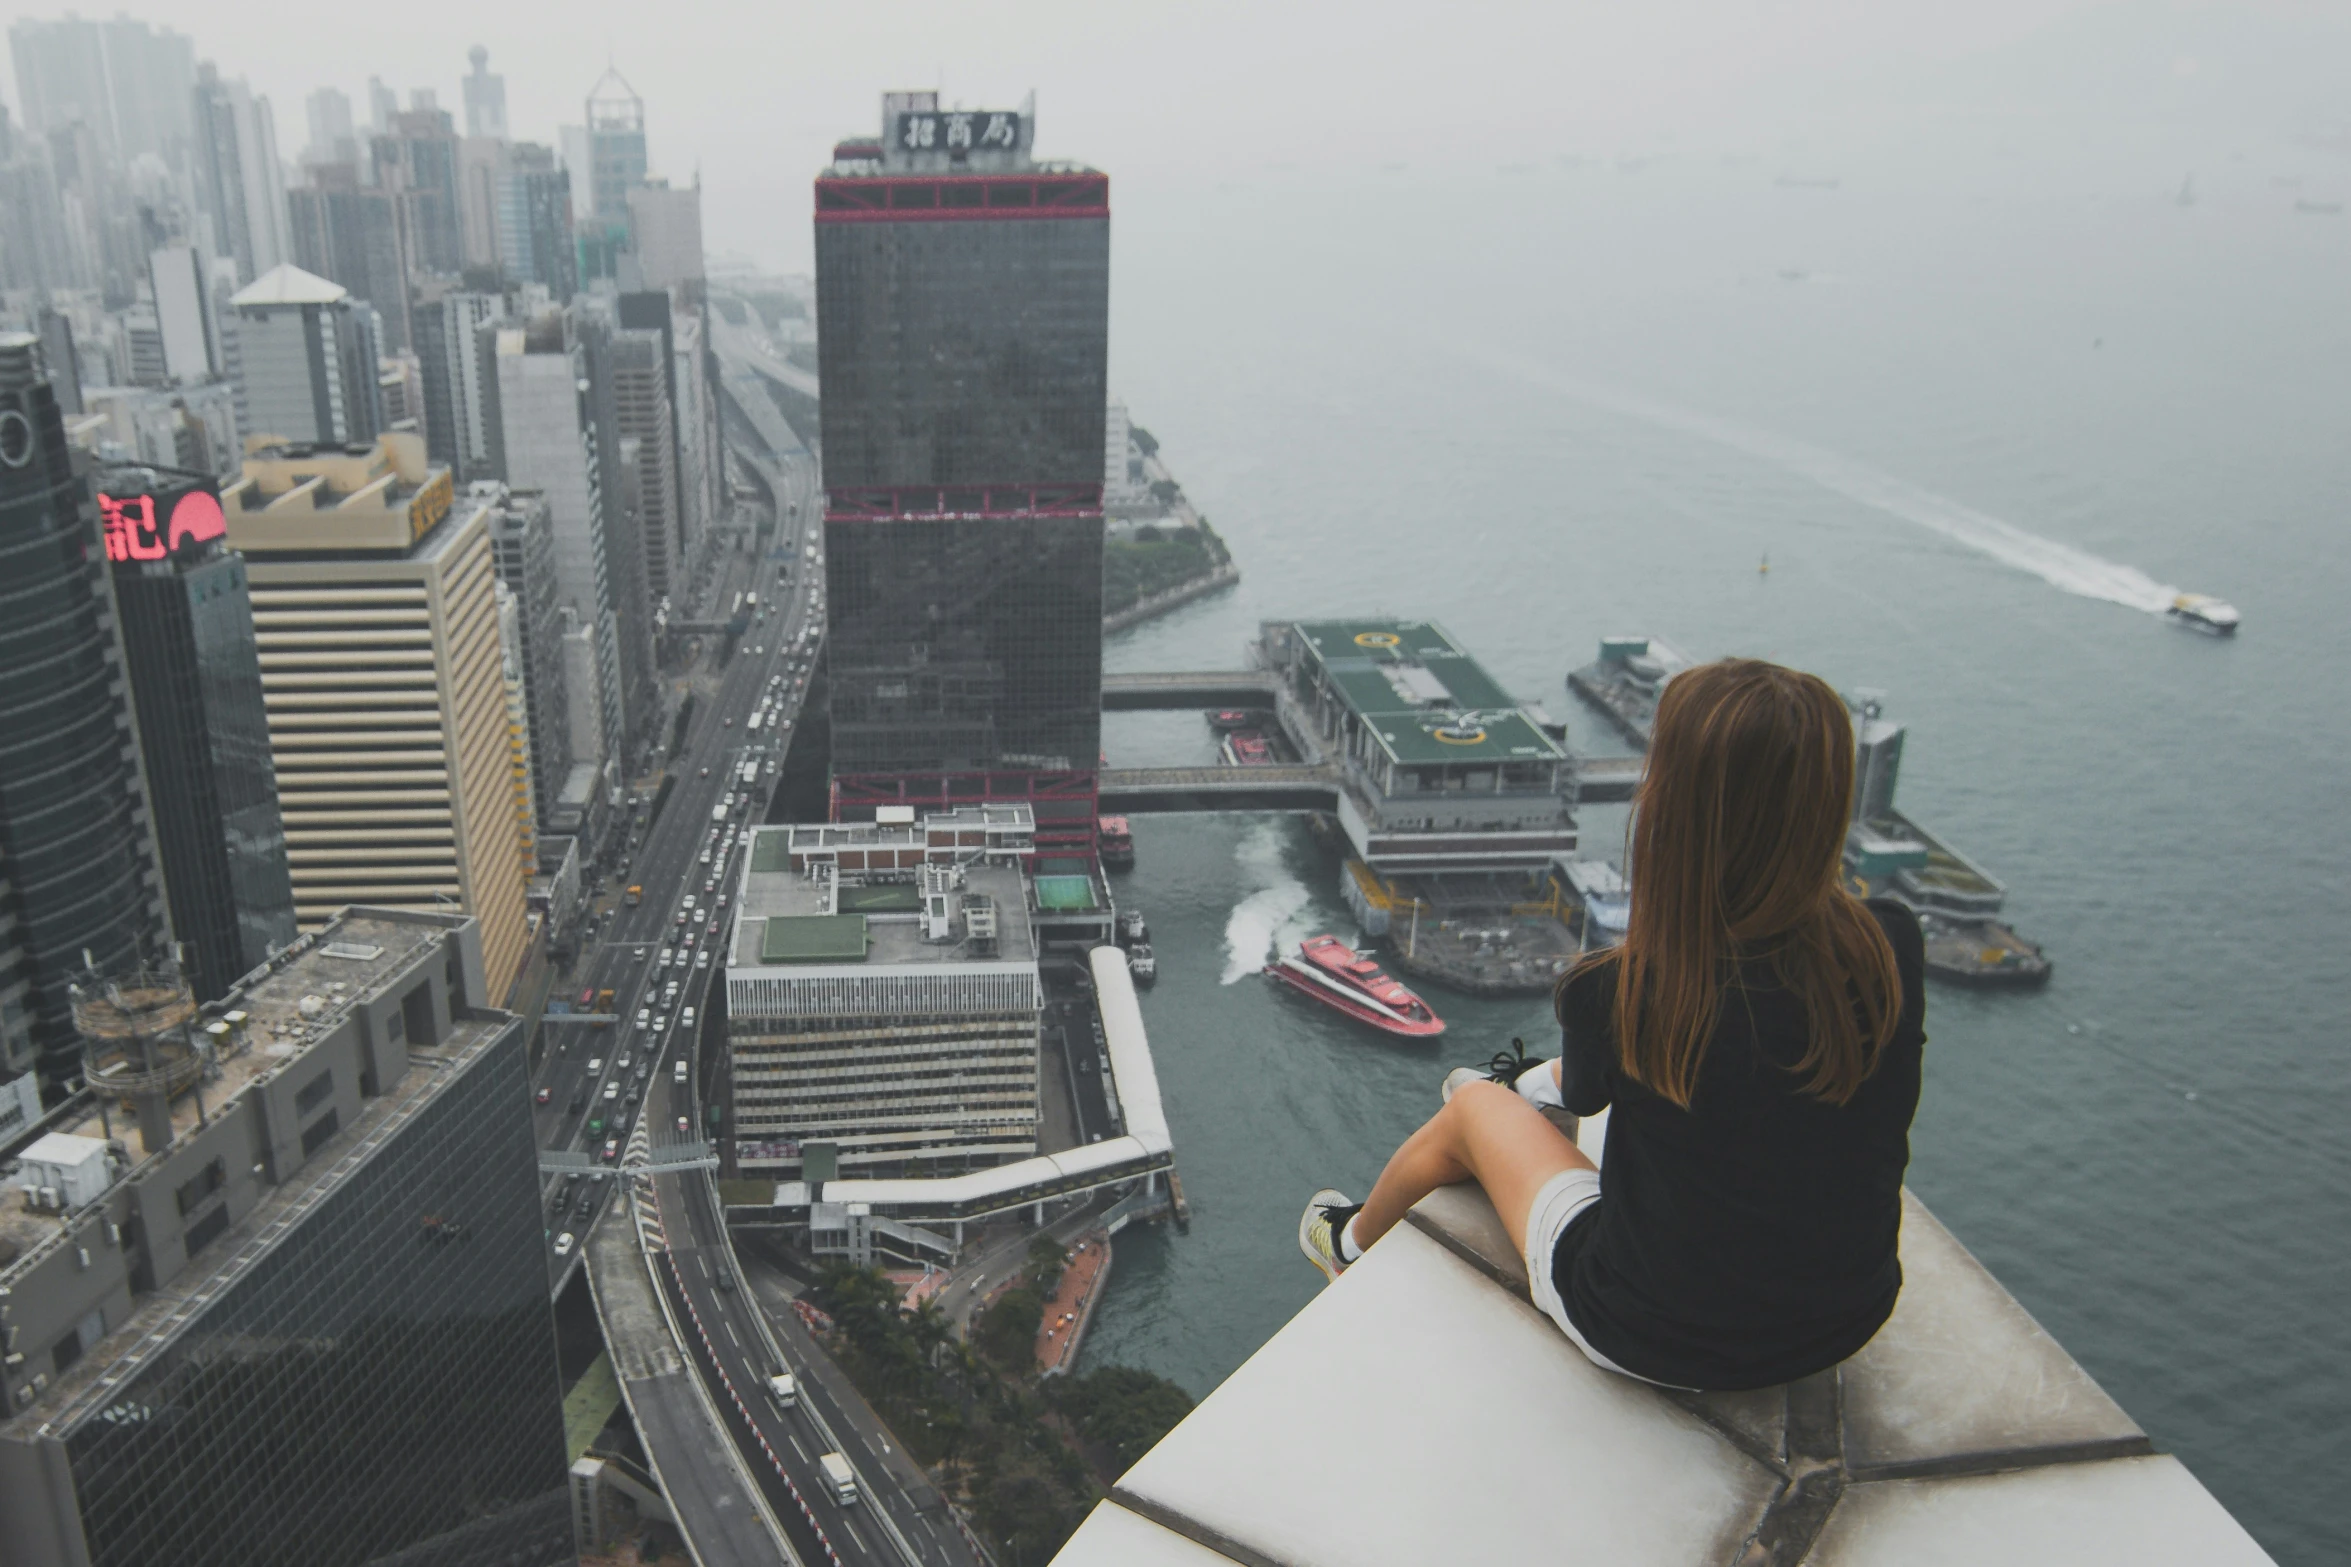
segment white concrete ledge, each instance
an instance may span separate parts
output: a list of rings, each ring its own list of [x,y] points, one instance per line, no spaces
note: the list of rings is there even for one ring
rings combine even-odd
[[[2153,1454],[2145,1434],[1915,1199],[1905,1194],[1901,1246],[1906,1282],[1898,1310],[1874,1341],[1840,1368],[1785,1387],[1734,1394],[1672,1394],[1597,1370],[1528,1302],[1524,1267],[1479,1189],[1469,1185],[1436,1193],[1285,1327],[1130,1471],[1055,1560],[1061,1566],[1402,1567],[1432,1562],[1549,1563],[1572,1560],[1679,1567],[1912,1567],[1916,1563],[2254,1566],[2270,1559],[2177,1460]]]

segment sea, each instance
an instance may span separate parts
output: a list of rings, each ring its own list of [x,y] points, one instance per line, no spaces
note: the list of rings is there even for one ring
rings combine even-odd
[[[1439,620],[1519,694],[1566,718],[1577,749],[1627,749],[1562,684],[1605,634],[1651,633],[1696,656],[1761,655],[1877,692],[1908,734],[1899,803],[2008,884],[2008,918],[2055,959],[2043,993],[1930,992],[1926,1083],[1908,1175],[1913,1188],[2154,1437],[2187,1464],[2282,1563],[2351,1560],[2351,1139],[2351,827],[2351,217],[2297,210],[2298,199],[2351,178],[2343,152],[2175,133],[1889,140],[1836,159],[1666,145],[1501,167],[1246,168],[1219,182],[1122,174],[1114,223],[1113,386],[1236,555],[1240,585],[1110,640],[1112,670],[1233,668],[1262,618],[1375,613]],[[1281,943],[1355,928],[1336,892],[1337,861],[1296,816],[1141,817],[1119,895],[1149,917],[1162,975],[1143,1003],[1193,1218],[1124,1233],[1085,1362],[1145,1365],[1205,1397],[1314,1296],[1321,1279],[1294,1250],[1295,1216],[1318,1185],[1363,1193],[1395,1144],[1435,1107],[1442,1073],[1519,1037],[1554,1044],[1544,1000],[1481,1001],[1430,990],[1452,1031],[1435,1046],[1381,1039],[1275,989],[1256,970]],[[1207,762],[1212,738],[1198,715],[1110,715],[1111,764]],[[2159,612],[2183,588],[2234,601],[2245,627],[2229,642],[2190,633]],[[1625,809],[1583,811],[1585,853],[1621,858]]]

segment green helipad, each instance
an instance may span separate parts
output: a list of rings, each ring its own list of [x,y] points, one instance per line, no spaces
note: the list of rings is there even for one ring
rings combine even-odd
[[[1294,628],[1321,680],[1364,724],[1395,763],[1415,765],[1485,765],[1514,762],[1542,763],[1564,760],[1564,751],[1523,715],[1516,700],[1434,622],[1366,619],[1302,623]]]

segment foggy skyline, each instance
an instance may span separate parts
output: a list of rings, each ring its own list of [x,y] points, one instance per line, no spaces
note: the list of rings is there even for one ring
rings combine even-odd
[[[886,88],[937,87],[966,105],[1008,105],[1037,92],[1041,156],[1079,158],[1134,181],[1216,181],[1260,171],[1355,175],[1646,153],[1780,157],[1865,144],[1874,128],[2045,126],[2055,118],[2351,139],[2339,86],[2351,54],[2351,20],[2342,7],[2288,0],[2254,7],[2004,0],[1974,7],[1732,4],[1695,0],[1649,8],[1239,6],[926,5],[878,25],[870,13],[819,10],[800,17],[706,2],[648,10],[609,3],[551,13],[425,1],[400,8],[396,25],[342,31],[238,6],[177,2],[128,7],[134,17],[188,33],[198,53],[272,98],[289,175],[304,143],[303,99],[323,85],[348,93],[363,123],[371,74],[406,97],[423,86],[463,122],[459,82],[477,42],[506,82],[512,136],[553,144],[610,60],[645,99],[652,173],[682,185],[702,176],[709,248],[791,271],[808,267],[808,183],[839,137],[875,129],[877,95]],[[0,20],[58,17],[65,7],[10,3]],[[4,92],[18,112],[13,67]]]

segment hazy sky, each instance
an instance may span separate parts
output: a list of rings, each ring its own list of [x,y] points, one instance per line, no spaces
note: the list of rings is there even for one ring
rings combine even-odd
[[[1129,181],[1226,178],[1237,166],[1287,164],[1307,173],[1466,162],[1479,168],[1573,151],[1609,155],[1673,145],[1773,153],[1782,138],[1840,104],[1860,115],[1907,112],[1919,97],[1982,98],[1989,82],[2013,81],[2033,103],[2139,96],[2156,108],[2214,90],[2270,101],[2270,63],[2295,83],[2284,99],[2351,101],[2351,0],[2215,5],[2074,0],[1696,0],[1555,4],[1240,3],[1236,0],[1008,0],[776,6],[714,0],[589,0],[558,6],[421,1],[328,11],[277,0],[125,0],[129,14],[189,33],[199,53],[273,99],[282,155],[291,163],[307,139],[303,100],[318,85],[342,88],[364,120],[366,79],[377,74],[402,93],[429,86],[462,122],[458,83],[476,42],[506,80],[513,133],[552,143],[610,59],[645,99],[652,170],[680,182],[702,174],[708,244],[795,269],[807,265],[809,182],[839,135],[876,130],[882,88],[937,86],[967,105],[1008,106],[1036,90],[1042,154],[1084,159]],[[0,20],[61,14],[63,6],[0,0]],[[2099,91],[2075,92],[2073,77],[2098,78]]]

